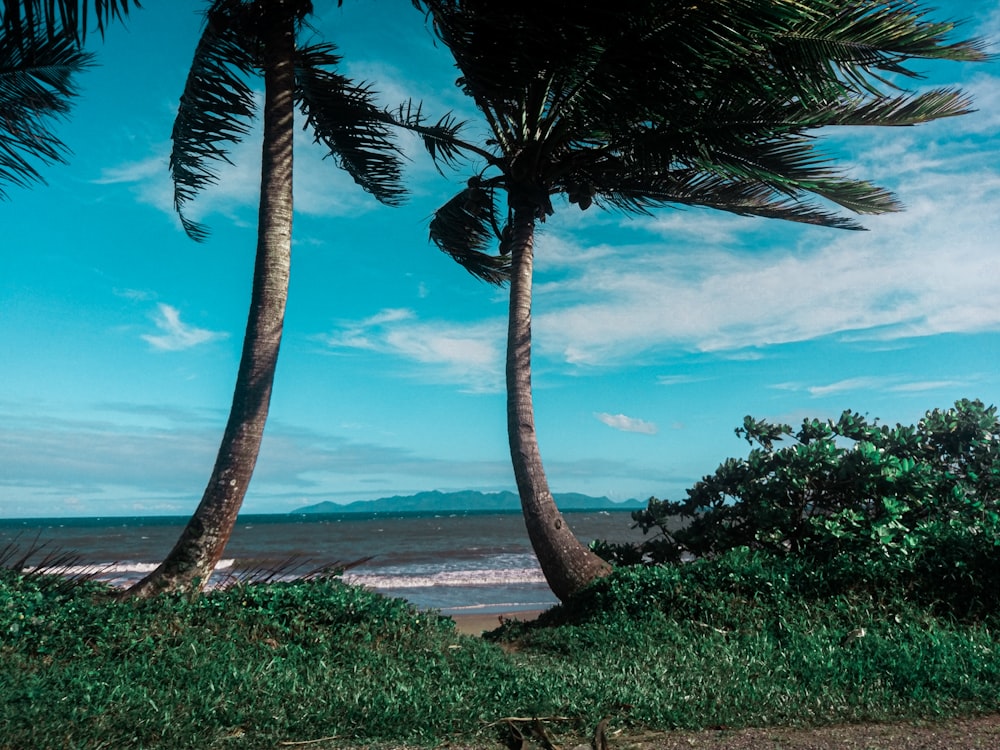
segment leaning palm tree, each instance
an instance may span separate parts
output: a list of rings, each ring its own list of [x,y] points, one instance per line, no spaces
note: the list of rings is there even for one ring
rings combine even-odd
[[[297,45],[297,34],[313,8],[310,0],[215,0],[210,6],[174,126],[170,167],[175,185],[175,204],[186,232],[195,240],[205,239],[206,229],[183,214],[185,205],[199,191],[217,179],[211,160],[227,160],[225,145],[239,141],[248,131],[247,123],[254,111],[254,96],[245,78],[254,73],[264,76],[263,145],[257,251],[250,310],[231,411],[212,474],[199,506],[166,559],[152,572],[129,590],[128,595],[145,597],[162,591],[199,590],[208,580],[230,536],[255,466],[266,419],[281,337],[288,288],[292,223],[292,152],[295,106],[299,107],[315,137],[359,185],[385,204],[397,204],[402,199],[398,155],[388,136],[383,113],[374,105],[372,92],[332,71],[340,60],[330,44]]]
[[[465,152],[485,164],[460,193],[436,212],[430,226],[431,240],[461,263],[472,257],[471,272],[481,274],[483,253],[498,244],[497,263],[510,262],[510,291],[506,373],[508,435],[513,466],[529,536],[551,590],[563,601],[610,568],[578,542],[561,516],[551,494],[537,444],[531,392],[531,288],[536,226],[554,212],[553,196],[563,196],[584,210],[593,205],[637,214],[670,204],[706,206],[742,215],[770,217],[846,229],[862,228],[854,221],[817,203],[812,195],[857,213],[874,214],[901,209],[891,194],[869,183],[849,178],[816,151],[809,131],[829,125],[908,125],[969,112],[969,101],[958,91],[941,88],[914,95],[900,83],[917,75],[906,65],[913,57],[973,61],[986,58],[979,41],[947,41],[955,25],[926,21],[926,12],[907,0],[706,0],[696,3],[667,3],[660,0],[625,0],[611,4],[586,0],[568,6],[555,1],[413,0],[427,14],[436,34],[455,58],[459,85],[484,116],[491,137],[483,145],[465,144]],[[444,161],[455,161],[462,144],[443,149],[433,138],[428,147]]]
[[[36,165],[38,161],[44,164],[65,161],[68,150],[50,127],[51,120],[65,117],[77,92],[76,77],[92,63],[92,56],[80,50],[71,35],[65,33],[49,36],[36,26],[31,31],[22,27],[16,35],[0,30],[0,198],[8,197],[2,187],[5,183],[21,187],[44,180]]]

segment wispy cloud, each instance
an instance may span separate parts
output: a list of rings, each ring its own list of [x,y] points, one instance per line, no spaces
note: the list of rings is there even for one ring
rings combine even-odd
[[[970,386],[971,380],[929,380],[927,381],[917,381],[908,383],[904,383],[892,386],[888,390],[892,392],[901,393],[914,393],[945,389],[960,388],[966,388]]]
[[[663,376],[658,376],[656,380],[657,384],[665,386],[671,386],[687,384],[704,381],[706,378],[687,375],[661,375]]]
[[[138,404],[109,404],[97,419],[48,415],[40,420],[37,409],[15,405],[11,411],[0,401],[0,517],[139,514],[154,513],[187,515],[192,512],[209,476],[225,420],[225,413],[214,414]],[[280,512],[323,500],[361,500],[429,489],[514,489],[509,460],[505,454],[486,459],[428,453],[386,443],[349,440],[336,434],[296,427],[271,419],[265,434],[251,492],[244,505],[245,512]],[[548,462],[554,490],[606,494],[609,477],[633,496],[644,496],[650,486],[667,486],[696,480],[657,465],[603,457],[567,461],[555,459]]]
[[[94,184],[104,185],[127,184],[162,178],[168,178],[168,161],[165,153],[158,153],[143,160],[132,162],[128,162],[107,168],[102,171],[101,176],[94,180]]]
[[[688,241],[695,241],[700,244],[714,245],[738,242],[747,233],[748,225],[737,216],[720,212],[710,214],[700,211],[692,211],[684,209],[662,211],[652,218],[638,218],[646,230],[667,238],[674,239],[681,237]]]
[[[845,379],[829,384],[818,386],[810,386],[805,389],[809,394],[815,397],[822,397],[847,392],[853,392],[869,390],[880,390],[886,388],[892,379],[881,377],[857,377]]]
[[[193,510],[211,470],[226,416],[144,404],[105,404],[98,417],[38,416],[38,412],[17,406],[9,410],[0,402],[0,517],[59,515],[96,515],[156,512],[186,514]],[[491,460],[429,456],[396,445],[353,441],[337,435],[296,428],[271,419],[254,476],[254,485],[243,510],[276,512],[339,496],[352,500],[394,494],[401,486],[421,490],[430,486],[475,487],[512,485],[509,462],[503,455]]]
[[[475,392],[494,392],[501,389],[503,381],[503,355],[501,349],[504,332],[503,321],[489,321],[465,324],[453,322],[420,322],[412,310],[388,307],[375,315],[359,321],[343,323],[337,330],[316,338],[332,349],[355,349],[382,352],[413,363],[412,374],[418,377],[461,385],[464,390]]]
[[[813,397],[819,398],[848,392],[919,393],[945,389],[966,388],[974,384],[978,377],[972,376],[961,379],[913,380],[903,376],[889,375],[887,376],[863,376],[848,378],[821,385],[813,385],[791,382],[778,383],[771,386],[772,389],[796,392],[804,392]]]
[[[140,337],[155,349],[161,351],[178,351],[191,348],[212,341],[228,337],[226,332],[216,332],[186,324],[181,321],[179,311],[171,305],[159,303],[154,321],[161,334],[144,334]]]
[[[138,302],[144,302],[154,300],[156,297],[155,293],[146,290],[132,289],[127,288],[121,289],[117,288],[112,290],[112,293],[121,298]]]
[[[333,348],[347,348],[371,350],[384,350],[384,333],[387,326],[393,323],[410,320],[415,317],[413,311],[401,308],[387,308],[374,315],[356,322],[345,322],[338,330],[319,338],[327,345]]]
[[[657,427],[654,423],[621,414],[612,414],[600,412],[593,415],[601,422],[614,429],[621,431],[652,435],[657,433]]]

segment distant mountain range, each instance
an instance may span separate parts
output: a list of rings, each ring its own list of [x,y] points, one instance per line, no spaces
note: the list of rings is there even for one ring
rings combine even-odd
[[[447,492],[431,491],[408,496],[396,496],[343,504],[327,501],[293,510],[290,514],[393,513],[448,513],[473,511],[514,512],[520,511],[520,502],[517,494],[507,491],[492,493],[483,493],[475,491]],[[646,508],[646,502],[632,499],[620,502],[613,501],[606,497],[593,497],[576,493],[555,493],[555,499],[561,511],[591,511],[636,510]]]

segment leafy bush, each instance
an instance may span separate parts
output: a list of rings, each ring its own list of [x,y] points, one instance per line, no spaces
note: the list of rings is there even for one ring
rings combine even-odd
[[[682,503],[651,498],[646,510],[633,512],[633,520],[646,532],[657,528],[659,533],[638,546],[597,545],[597,550],[618,564],[678,562],[683,559],[715,556],[742,546],[783,556],[797,556],[845,571],[844,578],[857,583],[894,583],[922,590],[931,599],[943,595],[952,611],[967,612],[996,605],[990,591],[1000,579],[1000,427],[996,409],[978,401],[960,400],[951,410],[930,410],[916,426],[887,427],[848,410],[836,421],[805,420],[799,430],[747,416],[736,432],[753,447],[745,459],[729,459],[695,485]]]

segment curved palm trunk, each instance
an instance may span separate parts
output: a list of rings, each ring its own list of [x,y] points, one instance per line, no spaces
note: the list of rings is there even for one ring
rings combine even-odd
[[[567,525],[551,494],[543,468],[535,430],[531,386],[531,294],[533,267],[533,242],[535,222],[533,208],[514,208],[512,258],[506,372],[508,433],[513,467],[529,538],[545,577],[553,592],[562,602],[597,578],[611,573],[610,565],[582,545]]]
[[[289,282],[292,217],[292,155],[294,104],[294,25],[290,14],[279,23],[269,24],[269,38],[265,39],[265,88],[263,150],[257,249],[252,296],[242,354],[230,415],[211,477],[198,507],[174,547],[158,568],[128,590],[127,595],[145,597],[167,591],[199,591],[210,577],[230,537],[256,463],[268,411],[282,331]]]

